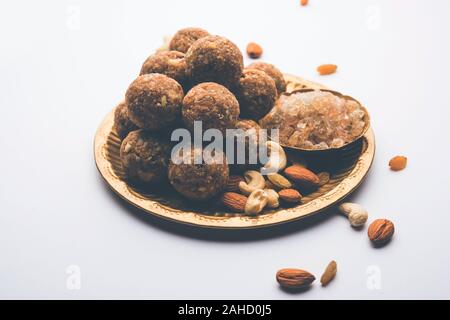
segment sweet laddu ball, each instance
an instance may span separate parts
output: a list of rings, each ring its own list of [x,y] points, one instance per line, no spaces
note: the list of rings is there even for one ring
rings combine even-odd
[[[278,69],[273,65],[268,63],[260,62],[255,62],[248,66],[247,69],[255,69],[263,71],[272,78],[275,82],[278,94],[280,94],[286,91],[286,82],[283,75],[279,69]]]
[[[146,59],[141,68],[140,75],[155,73],[163,74],[175,80],[184,86],[187,81],[186,67],[185,54],[181,52],[175,51],[161,51],[150,56]]]
[[[171,148],[170,144],[161,137],[141,129],[129,133],[123,141],[120,150],[120,157],[123,168],[128,179],[134,182],[138,183],[153,184],[161,182],[167,178],[167,169],[170,157]]]
[[[277,97],[277,90],[274,81],[265,72],[254,69],[244,69],[238,85],[236,89],[236,95],[241,108],[241,116],[249,119],[258,120],[268,113],[273,107]]]
[[[115,109],[114,114],[114,128],[118,135],[120,139],[124,139],[128,134],[130,132],[138,129],[138,127],[129,119],[127,106],[126,106],[125,102],[121,102]]]
[[[236,126],[235,126],[238,130],[234,136],[235,141],[234,146],[234,164],[232,165],[230,164],[232,171],[242,172],[251,169],[256,165],[258,165],[258,152],[259,134],[261,129],[257,122],[249,119],[242,119],[237,121]],[[245,152],[245,157],[240,156],[238,155],[243,152]]]
[[[242,54],[236,45],[226,38],[218,36],[207,36],[196,41],[190,48],[186,54],[187,69],[193,84],[205,82],[215,82],[230,88],[238,82],[243,70],[243,58]]]
[[[190,28],[185,28],[178,31],[172,38],[169,44],[169,50],[175,50],[181,52],[186,53],[193,43],[199,39],[210,35],[206,30],[199,28]]]
[[[225,87],[216,83],[206,82],[198,85],[191,89],[186,95],[183,100],[182,113],[182,118],[185,125],[191,132],[194,128],[194,121],[202,121],[202,129],[206,130],[211,128],[220,130],[225,134],[227,129],[234,128],[240,112],[239,104],[235,96]]]
[[[210,155],[201,148],[192,147],[189,149],[180,149],[178,153],[172,156],[168,170],[168,179],[172,186],[182,195],[192,200],[206,200],[211,198],[220,193],[227,183],[229,175],[229,170],[225,155],[222,151],[216,150],[214,154]],[[202,164],[195,164],[195,157],[203,157]]]
[[[156,131],[173,126],[180,119],[181,106],[184,94],[181,85],[176,81],[164,75],[155,73],[142,75],[132,82],[126,93],[126,102],[130,119],[140,128]]]

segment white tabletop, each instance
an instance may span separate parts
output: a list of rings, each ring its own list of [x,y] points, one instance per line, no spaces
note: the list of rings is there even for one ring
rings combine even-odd
[[[296,0],[214,1],[54,1],[29,1],[3,1],[0,16],[1,157],[0,210],[0,298],[153,298],[163,299],[176,298],[335,299],[450,298],[449,248],[450,232],[448,121],[450,115],[447,78],[450,71],[449,20],[450,2],[446,0],[423,1],[401,0],[310,0],[310,5],[302,8]],[[314,218],[274,229],[236,232],[231,234],[212,230],[204,231],[158,220],[129,207],[112,194],[96,170],[93,157],[93,138],[100,121],[121,100],[128,85],[138,74],[141,64],[162,42],[163,37],[185,26],[198,26],[231,39],[243,49],[250,40],[264,47],[264,60],[275,64],[283,71],[316,81],[360,99],[370,111],[377,144],[376,159],[367,180],[351,198],[369,210],[370,218],[390,218],[396,225],[395,239],[383,249],[372,249],[365,230],[354,231],[344,217],[331,210]],[[276,270],[285,267],[305,268],[319,277],[331,258],[337,261],[339,270],[336,280],[323,290],[317,281],[309,291],[293,295],[280,290],[275,280]],[[388,169],[388,160],[399,153],[409,157],[408,169],[395,173]],[[325,62],[339,65],[337,74],[325,77],[317,76],[315,67]]]

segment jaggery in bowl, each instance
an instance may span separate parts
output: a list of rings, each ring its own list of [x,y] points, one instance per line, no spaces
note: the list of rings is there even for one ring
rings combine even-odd
[[[326,153],[344,149],[360,139],[367,131],[370,126],[370,117],[366,109],[355,99],[332,90],[324,89],[300,89],[281,95],[273,108],[260,122],[261,127],[267,129],[279,129],[279,143],[286,148],[311,153]]]

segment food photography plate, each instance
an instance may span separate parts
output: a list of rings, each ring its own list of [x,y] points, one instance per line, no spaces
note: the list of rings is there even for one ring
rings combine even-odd
[[[267,227],[273,225],[290,222],[316,214],[323,210],[339,203],[360,185],[363,181],[370,169],[375,155],[375,139],[373,131],[370,127],[363,136],[353,143],[332,154],[326,153],[321,156],[314,156],[295,150],[287,150],[288,157],[299,155],[304,158],[315,172],[330,172],[330,178],[329,182],[302,198],[302,203],[293,207],[268,210],[257,216],[250,216],[242,214],[237,214],[226,210],[217,199],[213,199],[206,204],[200,204],[189,201],[178,194],[169,186],[158,186],[157,190],[139,188],[127,184],[121,164],[119,152],[121,141],[113,129],[114,117],[114,111],[111,111],[101,123],[95,135],[94,148],[95,162],[101,175],[109,187],[119,196],[132,205],[142,210],[142,214],[150,214],[175,222],[209,228],[238,229]],[[301,89],[325,89],[322,85],[291,75],[285,75],[288,92]]]
[[[150,315],[162,313],[168,318],[203,319],[252,317],[273,318],[289,310],[297,311],[310,300],[384,300],[450,299],[449,212],[450,173],[445,160],[450,158],[448,120],[450,116],[446,78],[450,70],[450,45],[445,41],[450,25],[450,1],[386,0],[287,0],[207,1],[203,0],[107,1],[22,1],[2,1],[0,71],[2,114],[1,136],[2,164],[0,223],[0,299],[13,301],[11,307],[17,309],[16,300],[150,300]]]

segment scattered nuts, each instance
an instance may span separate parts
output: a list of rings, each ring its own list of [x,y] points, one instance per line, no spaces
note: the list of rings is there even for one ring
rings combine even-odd
[[[253,191],[260,189],[264,189],[265,185],[265,180],[263,176],[262,176],[260,172],[253,170],[249,170],[244,173],[244,177],[245,181],[240,181],[238,185],[239,189],[242,193],[246,195],[250,195]]]
[[[312,187],[316,187],[320,185],[320,179],[316,174],[309,170],[303,167],[297,165],[293,165],[285,169],[284,173],[285,173],[287,177],[294,181],[302,186],[309,187],[314,186]]]
[[[363,226],[366,222],[368,218],[368,214],[366,210],[361,206],[357,204],[353,203],[343,203],[339,206],[339,210],[348,217],[349,220],[351,225],[355,227],[359,227]]]
[[[260,58],[263,52],[263,50],[261,46],[255,43],[252,42],[248,44],[246,49],[247,53],[250,58],[255,59]]]
[[[221,200],[222,202],[226,207],[235,212],[244,212],[245,210],[245,206],[247,201],[247,197],[243,195],[237,193],[231,192],[226,192],[222,195]]]
[[[397,156],[393,158],[389,161],[389,163],[390,169],[394,171],[398,171],[402,170],[406,167],[407,163],[407,158],[403,156]]]
[[[388,242],[392,237],[394,233],[395,229],[394,224],[390,221],[386,219],[378,219],[374,221],[373,221],[369,227],[368,232],[368,236],[370,240],[371,241],[376,245],[382,245]]]
[[[245,182],[244,178],[240,176],[236,175],[231,175],[228,180],[228,182],[224,190],[230,192],[238,192],[240,191],[239,187],[239,183],[241,182]]]
[[[330,178],[330,174],[327,172],[321,172],[316,175],[318,176],[320,181],[319,182],[319,187],[326,185],[329,182]]]
[[[268,199],[267,193],[263,190],[259,189],[260,190],[254,190],[249,196],[245,205],[245,213],[252,215],[255,215],[259,213],[263,210],[267,203]]]
[[[269,158],[267,162],[264,166],[262,170],[264,174],[276,173],[281,170],[285,169],[287,162],[287,157],[285,152],[283,148],[277,143],[273,141],[267,141],[266,144],[269,154]]]
[[[318,67],[317,70],[318,71],[320,75],[329,75],[335,73],[337,69],[337,65],[331,64],[325,64]]]
[[[277,173],[272,173],[274,174],[270,174],[267,176],[270,182],[272,183],[277,187],[281,189],[288,189],[292,187],[292,186],[291,182],[281,175]]]
[[[309,286],[314,282],[315,278],[312,274],[304,270],[298,269],[292,269],[282,269],[277,272],[276,277],[277,282],[284,288],[293,289],[298,289],[305,288]]]
[[[284,189],[278,192],[281,199],[286,202],[289,203],[293,204],[294,203],[299,203],[302,197],[302,196],[297,190],[293,189]]]
[[[267,206],[270,208],[278,208],[279,206],[279,195],[275,190],[271,189],[265,189],[264,191],[266,192],[267,196]]]
[[[337,272],[337,264],[334,260],[329,263],[322,276],[321,277],[320,281],[322,285],[323,286],[327,286],[334,278]]]

